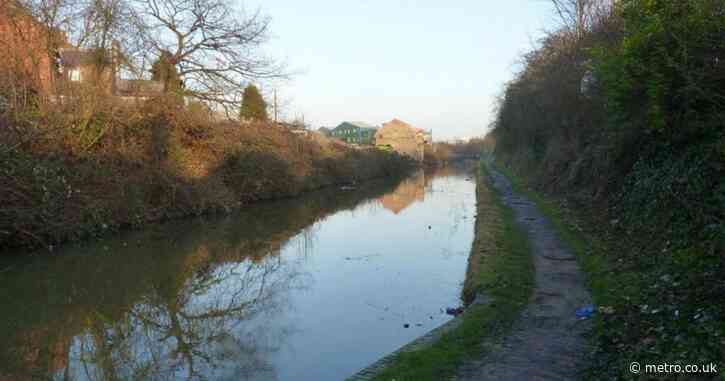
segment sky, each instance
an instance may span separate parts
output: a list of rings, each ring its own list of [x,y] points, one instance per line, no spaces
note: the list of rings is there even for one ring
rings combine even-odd
[[[344,121],[362,121],[378,126],[393,118],[399,118],[419,128],[432,129],[435,141],[484,135],[494,115],[495,101],[506,82],[513,78],[520,55],[532,48],[544,29],[551,27],[555,19],[549,2],[545,0],[372,0],[368,1],[358,0],[243,0],[243,7],[248,11],[258,9],[271,18],[271,39],[265,49],[272,56],[285,62],[292,75],[290,80],[276,84],[261,84],[264,93],[270,95],[275,88],[281,104],[280,113],[287,119],[304,117],[305,122],[315,128],[323,126],[333,127]]]

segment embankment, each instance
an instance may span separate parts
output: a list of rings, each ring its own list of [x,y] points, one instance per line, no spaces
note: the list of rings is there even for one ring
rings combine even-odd
[[[618,2],[612,7],[589,14],[591,24],[551,32],[537,49],[524,55],[522,70],[505,88],[491,136],[496,142],[494,153],[499,167],[518,183],[521,190],[530,192],[579,256],[601,313],[597,314],[597,353],[591,363],[590,376],[595,379],[630,379],[629,364],[636,361],[645,364],[700,364],[725,362],[725,234],[725,59],[725,44],[721,36],[725,26],[725,4],[721,1],[633,1]]]
[[[289,197],[330,185],[353,183],[374,178],[402,175],[414,166],[412,162],[398,155],[373,149],[365,150],[352,149],[311,132],[302,135],[265,123],[215,122],[210,114],[197,106],[183,106],[173,99],[160,98],[132,105],[105,98],[33,107],[30,111],[5,113],[0,120],[0,200],[0,249],[11,247],[52,247],[58,243],[183,216],[226,211],[260,200]]]

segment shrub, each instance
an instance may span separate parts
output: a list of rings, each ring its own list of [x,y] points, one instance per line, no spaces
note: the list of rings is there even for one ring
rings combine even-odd
[[[200,213],[227,210],[249,201],[290,196],[323,186],[404,173],[412,164],[399,156],[376,151],[356,151],[342,145],[324,144],[317,139],[298,136],[280,127],[263,123],[214,122],[203,106],[182,107],[173,94],[145,101],[131,103],[98,94],[84,96],[10,111],[10,117],[0,117],[0,199],[4,201],[0,214],[0,246],[47,246],[88,235],[100,234],[110,229]]]

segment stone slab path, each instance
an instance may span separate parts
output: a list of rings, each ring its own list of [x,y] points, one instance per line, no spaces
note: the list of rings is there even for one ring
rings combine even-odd
[[[535,268],[535,287],[530,302],[502,342],[492,348],[481,358],[464,364],[454,379],[463,381],[474,380],[573,380],[580,379],[579,372],[582,362],[588,351],[586,334],[590,329],[589,320],[577,320],[575,313],[577,308],[591,304],[591,297],[585,285],[584,277],[573,254],[569,252],[558,238],[547,220],[532,202],[522,195],[513,192],[510,182],[500,174],[493,172],[494,185],[499,191],[505,204],[515,212],[516,220],[526,231],[530,241]]]

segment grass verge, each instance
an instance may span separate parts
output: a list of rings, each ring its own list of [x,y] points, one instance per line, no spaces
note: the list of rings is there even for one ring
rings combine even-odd
[[[516,192],[524,194],[533,201],[550,221],[556,232],[575,254],[584,272],[595,303],[600,309],[594,318],[595,328],[592,338],[595,350],[583,377],[589,380],[621,379],[626,380],[649,379],[654,375],[633,374],[629,369],[631,363],[647,364],[694,365],[704,367],[714,364],[718,366],[719,374],[711,371],[680,378],[683,374],[656,374],[657,379],[725,379],[725,373],[720,369],[725,362],[725,324],[722,319],[722,294],[725,290],[717,280],[719,259],[704,254],[694,249],[653,251],[641,242],[676,239],[672,237],[638,236],[627,231],[616,218],[603,223],[583,210],[576,212],[567,207],[566,202],[535,192],[524,179],[501,166],[495,168],[509,178]]]
[[[539,209],[549,220],[558,236],[576,256],[579,264],[587,276],[587,284],[591,291],[594,301],[599,305],[607,305],[617,295],[612,295],[609,291],[616,285],[626,284],[633,286],[637,283],[627,279],[628,275],[623,273],[612,273],[613,266],[602,255],[591,255],[597,253],[601,253],[607,250],[605,242],[591,235],[586,234],[577,217],[557,200],[545,196],[532,189],[522,178],[515,175],[507,168],[502,166],[495,166],[496,170],[508,178],[512,185],[513,190],[517,193],[523,194],[535,203]],[[635,293],[637,289],[632,289],[627,293]]]
[[[475,237],[472,247],[464,290],[464,298],[470,302],[475,294],[482,293],[489,302],[481,304],[471,304],[461,317],[462,321],[456,328],[443,334],[441,338],[430,346],[419,350],[400,353],[385,370],[378,374],[373,380],[440,380],[451,376],[464,360],[485,352],[487,344],[497,341],[506,332],[527,303],[533,289],[534,270],[527,236],[515,223],[512,211],[506,207],[493,189],[482,164],[477,186],[477,215],[475,229]]]

